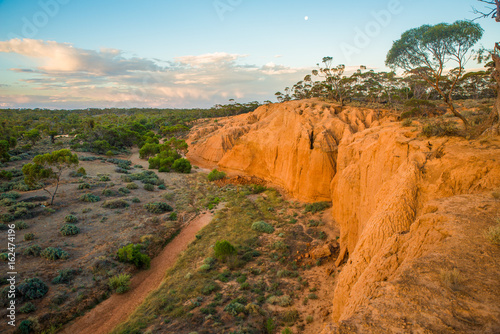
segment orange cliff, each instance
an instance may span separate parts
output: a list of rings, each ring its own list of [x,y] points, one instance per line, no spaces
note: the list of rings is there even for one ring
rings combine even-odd
[[[347,107],[341,111],[337,106],[315,100],[305,100],[263,106],[251,113],[209,122],[195,127],[189,138],[189,158],[197,165],[260,177],[282,187],[295,198],[305,201],[331,200],[333,217],[340,228],[342,252],[338,262],[347,259],[337,279],[332,311],[332,322],[325,325],[324,333],[352,333],[433,332],[494,333],[500,331],[500,248],[487,242],[482,232],[500,215],[500,202],[491,196],[491,192],[500,189],[500,137],[491,137],[476,141],[454,138],[422,138],[415,127],[403,127],[391,117],[375,110]],[[463,286],[472,285],[465,293],[458,293],[443,285],[442,273],[458,269]]]

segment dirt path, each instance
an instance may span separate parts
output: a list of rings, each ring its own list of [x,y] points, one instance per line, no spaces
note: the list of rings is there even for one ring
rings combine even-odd
[[[196,235],[200,229],[207,225],[212,220],[212,214],[207,213],[197,217],[186,226],[175,239],[170,242],[162,251],[159,256],[155,257],[151,262],[151,269],[140,272],[131,279],[131,290],[123,295],[114,294],[106,300],[65,328],[61,333],[66,334],[104,334],[108,333],[118,325],[126,320],[139,305],[143,302],[147,295],[159,287],[164,277],[166,270],[174,264],[179,254],[186,249],[189,243],[194,240]]]

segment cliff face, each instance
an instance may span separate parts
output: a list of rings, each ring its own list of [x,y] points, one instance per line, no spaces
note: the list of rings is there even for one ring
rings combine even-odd
[[[218,166],[223,169],[258,176],[281,186],[297,198],[306,201],[332,200],[332,214],[341,230],[341,244],[347,260],[338,278],[333,303],[332,324],[326,325],[324,332],[377,333],[415,331],[484,333],[500,331],[500,249],[486,241],[482,233],[500,214],[500,202],[491,196],[491,191],[500,189],[500,140],[496,136],[478,142],[455,138],[420,138],[413,127],[402,128],[400,124],[381,117],[373,110],[346,108],[339,113],[333,105],[309,100],[264,106],[252,113],[222,120],[195,129],[190,138],[190,158],[202,166]],[[452,271],[458,271],[460,288],[447,286],[445,276]]]

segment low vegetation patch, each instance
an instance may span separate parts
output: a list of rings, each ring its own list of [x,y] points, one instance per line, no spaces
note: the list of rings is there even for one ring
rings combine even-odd
[[[331,203],[329,202],[315,202],[317,203],[306,204],[304,212],[306,213],[310,212],[314,214],[315,213],[323,211],[327,209],[331,206]]]
[[[93,203],[96,202],[100,201],[100,197],[96,195],[92,194],[88,193],[90,194],[85,194],[80,197],[80,201]]]
[[[274,232],[274,227],[271,225],[263,221],[256,221],[258,222],[254,222],[251,227],[252,229],[263,233],[267,233],[270,234]]]
[[[162,213],[169,212],[173,211],[173,208],[171,206],[164,202],[152,202],[144,205],[144,207],[148,212],[156,214],[160,214]]]
[[[70,236],[77,235],[80,231],[80,230],[76,225],[70,224],[65,224],[60,230],[61,235],[66,236]]]
[[[151,259],[147,254],[142,253],[143,246],[139,244],[130,244],[118,250],[117,255],[117,259],[121,262],[130,263],[134,264],[137,268],[142,269],[147,269],[150,267],[150,263]]]
[[[125,200],[121,199],[115,199],[113,200],[109,200],[105,201],[102,205],[102,207],[111,209],[124,208],[128,207],[129,205]]]
[[[210,181],[214,181],[222,179],[226,177],[226,173],[225,173],[221,171],[216,170],[218,169],[213,169],[208,175],[208,180]]]
[[[127,292],[130,288],[130,280],[131,276],[128,274],[120,274],[114,276],[110,278],[108,284],[111,289],[117,293],[120,294]]]
[[[496,218],[496,225],[489,227],[485,232],[485,236],[492,244],[500,246],[500,218]]]
[[[51,260],[55,261],[56,260],[63,259],[63,260],[68,258],[69,254],[65,251],[59,248],[50,247],[46,247],[40,254],[41,257]]]

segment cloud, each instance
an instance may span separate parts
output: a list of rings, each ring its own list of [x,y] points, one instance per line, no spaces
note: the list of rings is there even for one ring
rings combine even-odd
[[[148,59],[136,57],[128,57],[120,50],[103,48],[97,51],[77,48],[71,44],[29,39],[13,39],[8,41],[0,41],[0,52],[14,53],[27,57],[33,61],[35,65],[11,69],[19,78],[16,87],[0,96],[4,103],[25,107],[45,107],[68,108],[109,107],[208,107],[218,103],[224,103],[231,98],[237,98],[241,102],[272,99],[275,92],[300,80],[311,69],[286,67],[272,62],[262,66],[242,62],[248,55],[233,54],[222,52],[197,55],[180,56],[172,60]],[[14,94],[19,92],[21,86],[23,90],[23,96]]]

